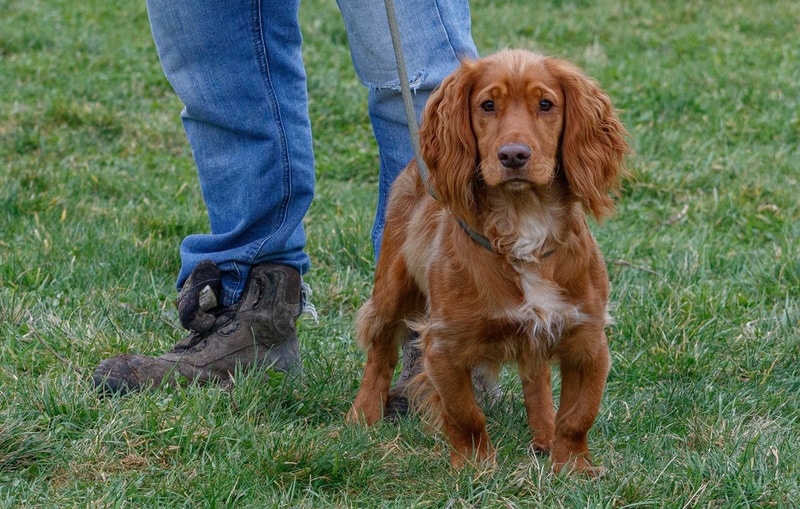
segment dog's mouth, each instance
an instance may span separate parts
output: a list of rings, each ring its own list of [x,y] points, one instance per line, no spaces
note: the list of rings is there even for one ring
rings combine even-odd
[[[534,187],[546,185],[552,180],[552,172],[546,169],[550,166],[543,162],[533,162],[519,167],[511,168],[497,164],[492,164],[497,161],[480,161],[477,166],[477,170],[475,175],[478,185],[484,185],[508,193],[517,193],[528,192]]]
[[[510,179],[503,182],[502,186],[504,190],[514,193],[526,192],[529,191],[534,184],[530,181],[522,178],[513,178],[515,179]]]

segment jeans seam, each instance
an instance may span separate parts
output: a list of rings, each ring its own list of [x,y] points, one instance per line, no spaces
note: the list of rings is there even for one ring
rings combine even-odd
[[[438,0],[434,0],[435,9],[441,26],[444,33],[448,42],[448,46],[453,56],[459,63],[461,59],[455,50],[450,33],[446,24],[445,24],[441,14],[441,10]]]
[[[223,280],[223,290],[222,301],[223,306],[230,306],[240,299],[246,282],[238,263],[235,261],[231,261],[231,270],[237,275],[232,279],[234,282],[232,290]]]
[[[253,248],[249,258],[249,264],[252,265],[265,244],[285,226],[288,215],[289,203],[292,192],[291,173],[291,162],[289,158],[289,148],[286,141],[286,136],[281,118],[280,105],[272,86],[269,69],[269,58],[264,35],[261,0],[253,0],[253,25],[254,51],[261,72],[265,93],[271,97],[271,112],[275,119],[281,147],[281,166],[283,182],[287,190],[281,202],[280,211],[280,223],[273,233],[264,238],[258,246]]]

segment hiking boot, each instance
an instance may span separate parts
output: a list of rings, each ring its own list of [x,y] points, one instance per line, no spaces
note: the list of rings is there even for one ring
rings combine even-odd
[[[423,367],[422,352],[417,340],[418,337],[416,333],[412,333],[410,337],[402,344],[402,368],[394,387],[389,391],[384,415],[386,419],[393,420],[410,413],[410,406],[407,392],[408,386],[412,379],[422,372]]]
[[[252,267],[240,300],[229,307],[217,306],[217,298],[222,287],[219,270],[212,261],[200,263],[186,281],[177,301],[181,321],[191,333],[175,344],[171,351],[157,357],[133,354],[125,354],[101,361],[93,375],[94,386],[103,392],[123,394],[127,392],[159,387],[230,380],[237,367],[244,370],[254,366],[267,367],[283,373],[300,369],[299,347],[296,331],[296,322],[303,304],[300,275],[294,268],[273,264],[260,264]]]

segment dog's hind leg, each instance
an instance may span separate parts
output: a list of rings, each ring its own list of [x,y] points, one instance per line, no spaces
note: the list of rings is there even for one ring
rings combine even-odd
[[[367,350],[367,359],[360,388],[352,407],[347,416],[347,420],[351,422],[362,420],[368,425],[372,425],[382,418],[388,394],[393,373],[398,360],[398,347],[403,338],[407,333],[405,324],[401,321],[384,321],[378,317],[372,299],[359,310],[356,324],[357,330],[357,335],[360,345]]]
[[[360,347],[366,351],[367,359],[361,386],[352,407],[347,416],[347,420],[351,422],[361,420],[370,426],[380,420],[384,413],[392,377],[399,357],[398,350],[409,334],[407,319],[424,311],[424,300],[416,286],[408,277],[403,260],[387,252],[378,264],[372,298],[359,309],[356,319],[356,338]]]

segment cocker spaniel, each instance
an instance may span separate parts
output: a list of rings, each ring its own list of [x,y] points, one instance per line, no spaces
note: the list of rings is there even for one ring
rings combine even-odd
[[[482,365],[496,375],[503,362],[514,361],[518,366],[534,450],[550,453],[553,468],[596,474],[599,470],[590,460],[586,436],[598,413],[611,360],[604,330],[610,320],[607,310],[609,284],[605,263],[587,225],[587,213],[599,221],[613,211],[612,196],[625,172],[626,132],[605,92],[572,63],[522,50],[505,50],[485,58],[465,62],[434,91],[424,111],[420,128],[421,154],[430,171],[430,182],[423,184],[414,161],[401,174],[393,186],[372,296],[359,310],[356,321],[356,339],[368,354],[363,379],[347,420],[373,424],[381,418],[401,345],[410,324],[419,333],[425,369],[416,381],[420,404],[435,414],[452,447],[451,464],[459,467],[466,461],[493,462],[495,453],[486,429],[486,419],[473,394],[471,372]],[[558,359],[562,386],[558,412],[553,407],[550,360]]]

